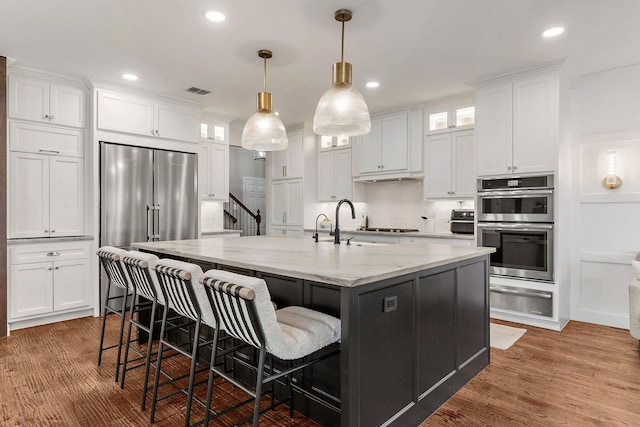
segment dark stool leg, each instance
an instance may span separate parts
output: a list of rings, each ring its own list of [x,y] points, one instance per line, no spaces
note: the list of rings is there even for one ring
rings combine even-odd
[[[145,365],[145,371],[143,389],[143,395],[141,407],[141,410],[145,410],[146,406],[146,400],[148,389],[148,381],[150,364],[152,352],[153,337],[154,329],[156,321],[155,318],[155,314],[157,306],[157,301],[154,301],[152,306],[149,336],[148,337],[148,346]]]
[[[214,379],[214,369],[217,349],[219,334],[219,329],[215,327],[211,354],[209,375],[207,392],[204,425],[206,427],[208,426],[210,415],[210,410],[212,398]]]
[[[157,357],[156,362],[156,369],[154,383],[154,387],[152,399],[152,405],[150,417],[150,422],[154,423],[155,412],[157,401],[158,389],[160,378],[161,364],[162,358],[163,342],[165,334],[166,324],[167,318],[168,308],[165,307],[163,314],[162,323],[159,341]]]
[[[195,379],[196,367],[198,359],[198,354],[199,344],[198,339],[200,331],[201,322],[202,321],[198,320],[195,325],[195,329],[194,334],[195,338],[195,342],[192,342],[193,349],[192,350],[192,356],[190,374],[187,395],[186,413],[185,420],[185,427],[190,427],[190,418],[191,408],[193,397],[193,391]]]
[[[130,305],[128,326],[127,331],[124,359],[122,366],[122,373],[120,385],[120,389],[124,389],[126,370],[128,362],[129,348],[130,350],[131,335],[133,322],[132,321],[134,313],[136,302],[136,295],[135,291],[134,291]]]
[[[109,278],[108,282],[102,312],[102,323],[100,339],[99,350],[98,360],[97,365],[100,366],[101,364],[102,356],[104,341],[104,336],[106,324],[107,312],[107,304],[109,299],[109,295],[111,286],[111,281]]]
[[[264,370],[265,358],[265,346],[263,345],[260,350],[259,361],[256,383],[256,393],[254,406],[253,423],[253,427],[258,427],[258,423],[260,414],[260,404],[262,391]]]
[[[126,290],[123,299],[123,305],[120,314],[121,317],[119,339],[117,356],[116,365],[115,382],[118,382],[121,363],[122,343],[123,336],[124,330],[124,325],[126,314],[127,303],[129,294]]]

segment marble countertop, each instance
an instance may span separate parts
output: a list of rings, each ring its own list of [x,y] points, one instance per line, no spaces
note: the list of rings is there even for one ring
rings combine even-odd
[[[382,244],[344,244],[336,245],[329,240],[316,243],[308,237],[262,236],[249,236],[245,237],[132,243],[132,247],[157,252],[275,274],[348,287],[357,286],[485,255],[494,252],[495,248],[472,247],[419,243],[386,245]]]
[[[241,234],[242,230],[228,229],[214,229],[212,230],[202,230],[201,233],[203,235],[220,235],[237,234]]]
[[[92,240],[95,238],[90,235],[84,235],[82,236],[56,237],[31,238],[13,239],[7,239],[7,246],[16,245],[26,244],[41,243],[55,243],[59,242],[82,241]]]
[[[401,237],[412,237],[435,238],[462,239],[460,240],[474,240],[474,234],[454,234],[450,232],[393,232],[371,231],[367,231],[355,229],[344,229],[340,228],[341,235],[347,234],[352,235],[381,235]],[[326,228],[321,228],[317,230],[320,233],[329,233],[330,230]],[[306,232],[315,232],[315,229],[305,229]]]

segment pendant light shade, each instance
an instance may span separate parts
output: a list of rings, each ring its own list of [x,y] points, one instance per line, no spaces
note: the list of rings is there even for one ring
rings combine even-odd
[[[262,151],[272,151],[283,150],[288,147],[288,140],[285,127],[282,121],[272,110],[272,102],[271,93],[266,91],[266,59],[272,58],[272,52],[268,50],[260,50],[257,55],[264,60],[264,88],[263,92],[258,93],[258,106],[257,110],[247,121],[243,130],[241,142],[242,147],[246,149]]]
[[[355,136],[368,133],[371,128],[371,122],[368,107],[363,97],[352,85],[352,68],[350,63],[344,62],[344,22],[351,20],[352,14],[350,10],[340,9],[335,14],[335,19],[342,23],[342,55],[341,62],[335,63],[333,67],[333,86],[321,98],[317,106],[313,123],[313,129],[315,133],[325,136]]]

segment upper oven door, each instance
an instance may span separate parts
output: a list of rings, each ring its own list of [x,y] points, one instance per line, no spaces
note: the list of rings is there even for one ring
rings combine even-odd
[[[553,213],[553,190],[515,190],[511,191],[494,191],[478,193],[478,211],[477,215],[478,221],[506,222],[554,222]]]

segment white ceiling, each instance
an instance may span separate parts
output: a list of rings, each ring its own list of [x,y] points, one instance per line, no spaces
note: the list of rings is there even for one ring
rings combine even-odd
[[[340,24],[333,19],[336,9],[350,8],[354,19],[346,24],[345,61],[353,63],[353,84],[362,92],[372,112],[469,91],[468,81],[567,57],[580,75],[640,62],[640,24],[640,0],[252,0],[4,0],[0,2],[0,54],[16,60],[19,65],[62,74],[122,84],[157,91],[203,103],[208,109],[243,121],[256,109],[256,95],[262,88],[262,61],[256,56],[259,49],[271,49],[275,56],[267,62],[267,90],[273,93],[274,107],[287,125],[311,119],[320,95],[331,86],[331,64],[340,60]],[[220,25],[205,21],[204,12],[213,9],[223,11],[228,19]],[[564,25],[567,31],[556,39],[543,39],[540,34],[546,27]],[[185,93],[186,87],[195,86],[212,91],[205,97]],[[121,79],[123,72],[133,72],[141,78],[132,84]],[[370,78],[380,82],[380,87],[373,90],[363,87]]]

